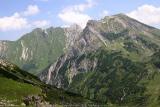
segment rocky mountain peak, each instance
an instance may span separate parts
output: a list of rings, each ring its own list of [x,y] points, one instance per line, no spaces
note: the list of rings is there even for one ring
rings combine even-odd
[[[82,29],[79,25],[75,24],[71,25],[68,29],[77,30],[82,30]]]
[[[137,33],[142,32],[147,31],[147,32],[152,29],[154,29],[153,27],[149,26],[138,21],[126,15],[121,13],[121,14],[114,15],[112,16],[107,16],[99,21],[102,23],[103,23],[103,25],[109,26],[111,28],[115,30],[126,29],[127,29],[131,32],[133,33],[134,31],[134,33],[139,32]]]
[[[35,32],[40,32],[44,31],[40,28],[36,28],[31,32],[37,33]]]
[[[66,37],[66,47],[64,48],[68,49],[72,46],[74,45],[75,40],[78,40],[76,39],[80,37],[80,33],[82,32],[82,28],[78,25],[76,24],[74,24],[69,27],[64,29]]]
[[[110,16],[105,16],[103,19],[99,20],[89,20],[85,28],[83,33],[88,33],[88,35],[84,34],[82,35],[88,36],[89,32],[91,36],[88,38],[91,39],[90,37],[94,37],[93,36],[93,34],[99,35],[98,38],[100,38],[102,42],[104,38],[104,35],[108,36],[108,34],[121,34],[125,32],[130,37],[134,39],[139,35],[144,34],[147,36],[153,36],[152,32],[157,29],[155,29],[155,28],[142,23],[124,14],[120,13],[121,14],[118,14]]]

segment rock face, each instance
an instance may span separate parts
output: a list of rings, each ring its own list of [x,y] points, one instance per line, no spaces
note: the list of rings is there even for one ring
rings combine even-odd
[[[16,41],[0,41],[0,58],[6,59],[17,65],[24,70],[28,71],[33,74],[37,74],[49,65],[57,60],[59,56],[65,52],[73,43],[74,40],[77,35],[79,35],[82,30],[81,29],[78,25],[73,25],[72,27],[68,28],[54,28],[52,27],[44,30],[39,28],[36,29],[32,31],[32,32],[25,35],[23,37]]]
[[[7,48],[7,42],[5,41],[0,41],[0,55],[1,57],[5,57]]]
[[[134,104],[141,105],[146,104],[148,99],[147,100],[146,96],[152,93],[146,93],[149,89],[147,88],[150,83],[149,79],[153,79],[158,70],[152,62],[152,58],[156,53],[160,54],[158,50],[160,49],[160,30],[149,26],[139,22],[127,16],[122,14],[112,16],[108,16],[101,20],[96,21],[92,20],[88,22],[86,28],[72,41],[69,49],[63,54],[59,58],[56,62],[52,64],[43,71],[39,76],[41,80],[47,83],[73,92],[80,93],[84,96],[94,100],[97,100],[101,102],[109,102],[117,104],[127,104],[131,102]],[[139,103],[138,100],[142,100]]]

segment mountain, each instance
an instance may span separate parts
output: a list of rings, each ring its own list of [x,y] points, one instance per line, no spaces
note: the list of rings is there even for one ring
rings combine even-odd
[[[73,40],[74,41],[75,36],[79,34],[80,31],[81,33],[81,29],[79,26],[75,25],[74,25],[69,28],[58,28],[60,27],[54,28],[52,27],[44,30],[39,28],[33,30],[32,32],[25,35],[20,38],[19,40],[15,41],[0,41],[0,58],[6,59],[13,63],[17,65],[22,69],[30,72],[31,73],[36,75],[37,74],[52,63],[56,61],[59,56],[64,53],[67,48],[71,45]]]
[[[160,30],[142,23],[123,14],[119,14],[111,16],[107,16],[103,19],[97,21],[93,20],[88,21],[86,26],[73,42],[73,44],[59,57],[57,61],[44,69],[42,73],[39,74],[39,78],[43,81],[47,83],[63,89],[78,93],[90,99],[99,101],[99,102],[111,105],[136,107],[134,106],[143,107],[158,107],[160,103],[160,87],[159,83],[160,71]]]
[[[26,105],[30,106],[34,106],[38,107],[40,106],[44,107],[48,107],[52,105],[59,105],[78,104],[85,104],[90,102],[91,104],[91,101],[85,99],[79,95],[72,93],[61,90],[63,89],[58,89],[49,85],[46,85],[43,83],[36,77],[30,74],[25,71],[23,71],[13,64],[10,63],[4,60],[0,59],[0,82],[1,86],[0,91],[0,106],[6,106],[4,107],[15,106],[19,106],[23,107]]]

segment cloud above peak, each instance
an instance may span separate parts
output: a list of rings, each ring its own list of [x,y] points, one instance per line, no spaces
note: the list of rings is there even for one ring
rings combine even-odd
[[[87,21],[91,19],[91,17],[85,13],[85,10],[93,7],[96,3],[92,0],[86,0],[86,3],[75,5],[69,6],[63,9],[58,15],[58,16],[65,24],[66,25],[78,24],[79,25],[83,28],[86,26]]]
[[[140,21],[146,24],[153,25],[155,25],[160,24],[160,7],[156,7],[152,5],[144,4],[146,5],[143,5],[139,7],[135,10],[128,13],[127,14],[127,15]]]
[[[86,0],[86,3],[76,5],[70,6],[66,8],[68,10],[66,11],[71,10],[72,10],[80,12],[82,12],[89,8],[93,7],[95,4],[96,3],[92,0]]]
[[[0,31],[16,30],[19,30],[24,28],[27,27],[28,23],[26,18],[21,17],[19,13],[14,13],[13,15],[8,17],[4,17],[0,18]]]
[[[39,27],[43,28],[49,25],[51,23],[49,21],[45,20],[36,20],[38,21],[34,21],[32,25],[32,26],[36,27],[40,28]]]
[[[24,16],[29,16],[34,15],[39,13],[40,11],[39,7],[36,5],[29,5],[25,11],[23,12]]]
[[[25,29],[29,29],[37,27],[45,27],[49,25],[50,23],[49,21],[45,20],[36,20],[30,21],[28,20],[28,16],[30,16],[38,14],[40,11],[40,10],[37,5],[29,5],[25,11],[19,12],[15,12],[13,15],[9,16],[0,17],[0,31],[6,32],[9,31],[15,31]]]
[[[100,15],[102,18],[108,15],[109,15],[109,11],[105,10],[104,9]]]

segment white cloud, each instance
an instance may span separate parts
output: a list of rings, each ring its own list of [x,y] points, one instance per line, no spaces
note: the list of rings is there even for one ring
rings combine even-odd
[[[88,15],[84,13],[85,10],[94,6],[95,4],[96,3],[91,0],[87,0],[86,3],[77,5],[70,6],[63,9],[58,15],[61,20],[65,22],[66,25],[70,25],[75,23],[79,25],[83,28],[86,26],[87,21],[91,19],[92,18]]]
[[[49,25],[50,24],[49,21],[45,20],[37,20],[31,21],[27,20],[27,16],[32,15],[34,15],[38,13],[39,11],[39,10],[38,6],[34,5],[29,5],[27,9],[25,10],[27,11],[17,12],[13,14],[14,15],[8,16],[0,17],[0,31],[6,32],[7,31],[19,30],[26,29],[31,29],[37,27],[45,27]]]
[[[45,27],[49,25],[51,23],[49,21],[45,20],[38,20],[34,22],[33,22],[32,26],[37,27]]]
[[[59,14],[59,16],[61,19],[62,20],[66,23],[70,25],[75,23],[79,25],[83,28],[84,28],[87,22],[87,21],[91,19],[91,17],[86,14],[81,13],[79,12],[73,11],[69,11],[67,12],[63,12]]]
[[[23,12],[24,16],[28,16],[37,14],[41,11],[40,10],[37,5],[29,5],[27,8],[27,10]]]
[[[68,7],[67,11],[68,10],[74,10],[75,11],[82,12],[89,8],[93,7],[95,4],[96,3],[92,0],[86,0],[86,3],[72,6]]]
[[[156,7],[152,5],[146,5],[148,4],[144,5],[143,5],[139,7],[135,10],[129,13],[127,13],[127,15],[140,21],[144,23],[152,25],[159,24],[160,24],[160,7]]]
[[[109,13],[107,10],[104,10],[101,14],[100,16],[103,17],[107,16]]]
[[[15,13],[11,16],[7,17],[1,17],[0,20],[0,31],[17,30],[19,30],[27,27],[28,23],[26,18],[21,17],[19,13]]]

